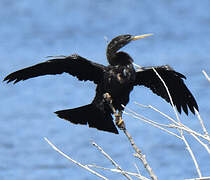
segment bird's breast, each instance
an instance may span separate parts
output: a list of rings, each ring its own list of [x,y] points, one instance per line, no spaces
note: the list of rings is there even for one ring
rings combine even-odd
[[[104,83],[105,87],[106,90],[104,91],[108,92],[114,96],[118,95],[119,94],[124,94],[124,92],[129,93],[133,88],[133,83],[135,79],[135,71],[133,67],[134,66],[126,65],[128,66],[125,65],[121,66],[112,66],[107,73],[107,74],[105,77]]]
[[[115,66],[114,68],[110,69],[109,74],[108,72],[109,76],[108,74],[109,79],[108,80],[110,84],[126,85],[132,83],[135,79],[135,69],[134,71],[133,66],[129,65],[126,65],[122,66]]]

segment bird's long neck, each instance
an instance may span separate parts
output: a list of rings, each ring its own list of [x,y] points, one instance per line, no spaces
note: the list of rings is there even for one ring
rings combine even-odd
[[[112,59],[120,48],[121,47],[116,46],[114,43],[110,43],[107,47],[106,53],[107,59],[110,65],[111,64],[112,64],[111,60],[112,62]]]
[[[119,43],[119,40],[116,38],[115,38],[108,44],[107,48],[106,53],[107,58],[109,63],[112,64],[111,62],[113,57],[117,54],[117,51],[123,47],[124,45],[125,47],[125,43]]]
[[[120,51],[116,53],[115,53],[109,57],[111,58],[109,59],[108,60],[110,64],[111,65],[115,65],[113,66],[118,65],[127,65],[132,63],[133,61],[133,60],[130,56],[130,55],[125,52],[121,51]]]

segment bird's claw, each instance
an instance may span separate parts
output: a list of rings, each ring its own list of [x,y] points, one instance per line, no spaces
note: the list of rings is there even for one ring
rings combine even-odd
[[[122,116],[120,114],[116,114],[115,117],[115,122],[119,129],[120,127],[121,130],[125,129],[125,124],[123,120],[122,121]]]
[[[115,122],[119,129],[120,128],[122,130],[126,129],[125,128],[125,124],[123,120],[122,119],[122,111],[119,111],[118,114],[117,114],[115,109],[112,104],[112,99],[110,94],[108,93],[104,93],[103,96],[104,100],[108,103],[113,112],[115,116]]]

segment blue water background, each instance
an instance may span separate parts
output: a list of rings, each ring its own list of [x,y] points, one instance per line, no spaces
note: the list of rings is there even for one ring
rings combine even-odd
[[[206,0],[199,1],[193,0],[172,1],[162,0],[155,1],[149,0],[123,0],[119,1],[109,0],[62,0],[58,1],[46,0],[20,0],[16,1],[10,0],[0,0],[0,82],[9,73],[30,65],[46,60],[45,56],[52,55],[67,55],[75,53],[99,63],[107,65],[105,50],[107,44],[103,37],[111,39],[117,35],[127,33],[135,35],[146,33],[154,33],[154,36],[134,42],[124,48],[133,58],[136,64],[144,66],[169,64],[178,71],[187,76],[186,83],[196,98],[199,105],[200,111],[208,130],[210,129],[209,117],[210,113],[209,101],[210,85],[201,72],[204,68],[210,74],[210,1]],[[91,144],[92,140],[102,146],[106,152],[126,170],[136,172],[134,163],[137,163],[142,174],[148,176],[146,172],[139,161],[132,157],[133,150],[122,132],[118,135],[111,134],[82,126],[76,126],[58,118],[53,112],[57,110],[72,108],[87,104],[92,101],[95,91],[95,85],[90,82],[80,82],[75,78],[65,74],[61,75],[40,77],[16,84],[16,85],[1,83],[0,90],[1,107],[0,112],[0,180],[36,180],[40,179],[51,180],[63,179],[62,180],[72,179],[85,180],[98,178],[78,167],[57,153],[44,141],[43,137],[47,137],[61,149],[74,159],[86,164],[95,164],[106,167],[113,168],[110,162],[103,157]],[[145,154],[152,168],[160,179],[177,180],[187,178],[197,177],[196,171],[191,158],[182,141],[140,121],[124,115],[124,119],[128,129],[137,144]],[[174,117],[173,111],[169,104],[143,87],[136,87],[130,97],[130,102],[127,107],[131,108],[139,113],[159,122],[166,122],[159,114],[147,109],[140,108],[132,102],[136,101],[146,105],[150,104]],[[210,175],[210,163],[209,156],[202,146],[188,135],[186,136],[198,160],[199,165],[204,176]],[[182,114],[180,117],[184,123],[192,128],[202,132],[200,125],[196,117],[192,115],[187,116]],[[126,179],[115,173],[101,172],[111,179]]]

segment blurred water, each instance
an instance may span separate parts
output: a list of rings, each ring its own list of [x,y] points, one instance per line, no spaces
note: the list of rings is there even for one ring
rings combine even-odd
[[[136,64],[145,65],[156,65],[169,64],[177,70],[188,77],[186,83],[197,99],[203,119],[209,130],[209,85],[201,73],[202,68],[210,73],[209,53],[210,41],[210,15],[209,11],[210,1],[205,0],[201,1],[192,0],[174,1],[161,0],[157,1],[146,0],[138,1],[120,0],[122,1],[104,0],[97,1],[67,0],[54,1],[46,0],[21,0],[17,1],[7,0],[0,0],[0,57],[1,63],[0,70],[1,74],[0,81],[9,73],[19,69],[45,60],[44,56],[76,53],[99,63],[107,64],[105,54],[106,43],[104,36],[110,39],[117,35],[127,33],[136,35],[144,33],[154,33],[154,36],[131,44],[124,48],[134,59]],[[134,153],[123,134],[115,135],[82,126],[76,126],[57,118],[53,112],[60,109],[72,108],[89,103],[94,96],[95,85],[89,82],[79,82],[74,78],[67,75],[60,75],[32,79],[15,85],[2,83],[0,90],[1,107],[0,111],[1,117],[0,130],[0,180],[13,179],[19,180],[26,179],[34,180],[39,179],[78,179],[82,180],[96,178],[84,170],[76,167],[51,149],[42,138],[47,137],[75,159],[87,164],[94,164],[112,168],[111,164],[106,160],[91,145],[90,141],[94,140],[100,145],[126,170],[135,171],[133,163],[137,163],[143,175],[147,175],[140,163],[130,155]],[[196,172],[191,159],[182,142],[150,126],[124,115],[128,130],[133,136],[136,142],[146,155],[154,171],[160,179],[180,179],[196,177]],[[151,104],[173,116],[171,108],[167,103],[144,88],[137,87],[133,92],[128,107],[133,109],[152,119],[163,119],[152,111],[137,107],[133,102],[137,101],[144,104]],[[208,176],[210,171],[209,155],[193,140],[187,136],[197,158],[203,174]],[[188,117],[182,115],[181,117],[185,123],[194,129],[199,129],[199,122],[192,114]],[[119,175],[106,172],[110,179],[124,179]]]

